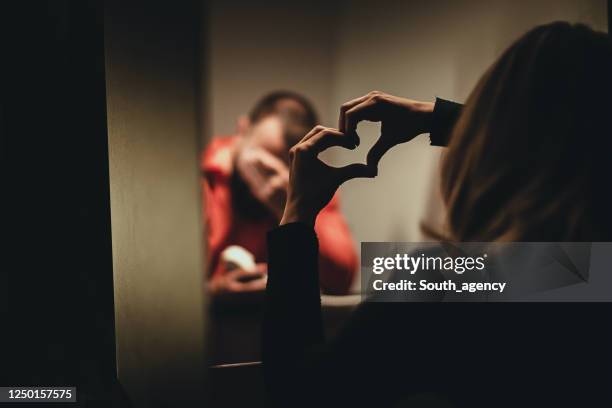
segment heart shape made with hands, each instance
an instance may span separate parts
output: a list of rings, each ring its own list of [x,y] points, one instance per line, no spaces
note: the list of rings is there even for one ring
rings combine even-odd
[[[358,125],[358,130],[355,131],[360,142],[358,146],[354,149],[350,149],[340,146],[332,146],[319,154],[319,159],[328,165],[335,167],[341,167],[350,164],[359,163],[378,168],[379,160],[388,149],[381,153],[381,145],[384,141],[381,131],[382,123],[363,120]],[[376,156],[380,153],[380,157]]]
[[[371,91],[370,93],[345,103],[340,107],[339,129],[354,144],[360,145],[360,139],[356,128],[364,121],[380,122],[379,136],[369,149],[367,154],[365,166],[372,170],[377,171],[379,161],[389,149],[398,144],[408,142],[418,135],[430,130],[434,104],[430,102],[422,102],[392,95],[378,91]],[[359,164],[363,166],[363,163],[354,163]]]

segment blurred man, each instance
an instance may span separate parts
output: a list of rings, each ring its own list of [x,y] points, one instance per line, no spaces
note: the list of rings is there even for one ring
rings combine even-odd
[[[206,222],[208,253],[209,289],[215,294],[259,291],[265,289],[267,274],[266,233],[278,224],[284,209],[287,185],[289,180],[288,151],[295,144],[312,128],[318,123],[317,115],[310,103],[301,95],[290,92],[275,92],[266,96],[255,105],[248,118],[240,123],[237,136],[215,138],[204,152],[202,159],[204,206],[204,218]],[[320,283],[322,291],[329,294],[346,294],[350,287],[358,264],[349,229],[340,211],[338,198],[336,195],[318,217],[315,228],[320,242]]]

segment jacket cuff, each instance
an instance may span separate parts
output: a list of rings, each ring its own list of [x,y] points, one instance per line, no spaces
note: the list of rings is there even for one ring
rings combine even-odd
[[[284,247],[285,249],[294,248],[299,243],[304,244],[307,246],[316,246],[318,249],[318,240],[314,228],[304,223],[298,222],[293,222],[279,226],[269,231],[267,235],[269,245],[278,248]]]
[[[432,124],[430,134],[430,144],[434,146],[447,146],[454,126],[461,112],[463,105],[450,101],[439,98],[437,98],[434,106]]]

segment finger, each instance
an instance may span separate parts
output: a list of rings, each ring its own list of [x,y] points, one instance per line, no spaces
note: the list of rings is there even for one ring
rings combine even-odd
[[[321,125],[316,125],[311,131],[306,134],[298,144],[305,142],[323,130],[327,129],[327,128]]]
[[[237,162],[238,168],[243,179],[251,186],[257,188],[265,179],[265,175],[261,163],[261,154],[259,149],[247,148],[242,151]]]
[[[377,173],[377,169],[374,167],[359,163],[357,163],[334,169],[337,177],[338,183],[339,185],[351,179],[358,178],[372,178],[376,177]]]
[[[326,128],[326,129],[311,137],[304,145],[309,147],[309,151],[315,154],[315,155],[333,146],[342,146],[349,149],[354,149],[356,145],[353,139],[348,137],[343,133],[331,128]]]
[[[265,289],[267,281],[267,276],[262,276],[262,277],[244,282],[238,281],[232,281],[228,286],[231,292],[249,292],[261,290]]]
[[[243,292],[244,291],[256,291],[265,290],[267,282],[267,275],[263,275],[262,277],[257,279],[246,282],[241,284]]]
[[[238,282],[245,279],[251,279],[256,276],[261,275],[257,270],[246,270],[241,268],[237,268],[230,271],[226,273],[226,278],[231,281]]]
[[[377,168],[380,160],[388,150],[395,146],[387,141],[381,136],[375,143],[369,151],[367,155],[366,163],[370,166]]]
[[[345,120],[344,131],[348,134],[355,133],[358,123],[363,120],[367,120],[376,121],[381,119],[378,116],[378,99],[371,97],[348,110],[345,114]]]
[[[255,163],[247,169],[246,174],[243,171],[241,175],[247,183],[252,193],[257,197],[258,197],[261,190],[266,183],[268,178],[265,171],[261,166]]]
[[[338,130],[333,128],[325,127],[318,124],[312,131],[308,133],[301,142],[305,142],[309,140],[312,140],[314,136],[319,135],[323,131],[333,131],[338,132]],[[351,149],[359,145],[359,139],[355,132],[354,134],[349,135],[345,135],[352,143],[353,146],[346,146]]]
[[[338,125],[338,129],[343,133],[346,131],[345,126],[345,115],[347,111],[366,100],[370,95],[369,93],[365,95],[354,99],[343,104],[340,108],[340,112]]]

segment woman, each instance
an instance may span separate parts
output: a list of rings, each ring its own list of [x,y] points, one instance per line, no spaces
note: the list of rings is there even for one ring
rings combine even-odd
[[[448,215],[446,230],[436,232],[441,238],[458,241],[610,241],[612,234],[610,203],[607,194],[612,134],[610,120],[612,109],[607,97],[612,93],[612,46],[609,37],[580,25],[555,23],[534,28],[512,45],[482,77],[459,116],[459,106],[438,99],[434,105],[375,92],[345,104],[341,110],[339,130],[316,127],[292,150],[290,185],[281,226],[269,233],[269,277],[267,289],[267,311],[264,327],[264,365],[271,398],[280,405],[388,406],[423,392],[432,392],[452,402],[471,403],[482,401],[492,406],[548,402],[554,397],[567,398],[585,382],[597,389],[596,364],[609,364],[609,353],[598,355],[612,340],[608,331],[598,321],[602,312],[593,305],[499,304],[405,304],[363,303],[337,337],[326,341],[322,332],[317,265],[317,239],[312,227],[318,213],[344,181],[357,177],[374,177],[379,159],[394,145],[407,142],[419,134],[431,132],[432,144],[449,144],[443,164],[441,189]],[[355,130],[360,120],[382,121],[381,136],[368,155],[367,165],[356,164],[334,169],[317,160],[317,154],[331,146],[356,147],[359,142]],[[580,398],[587,398],[592,394],[581,391]]]

